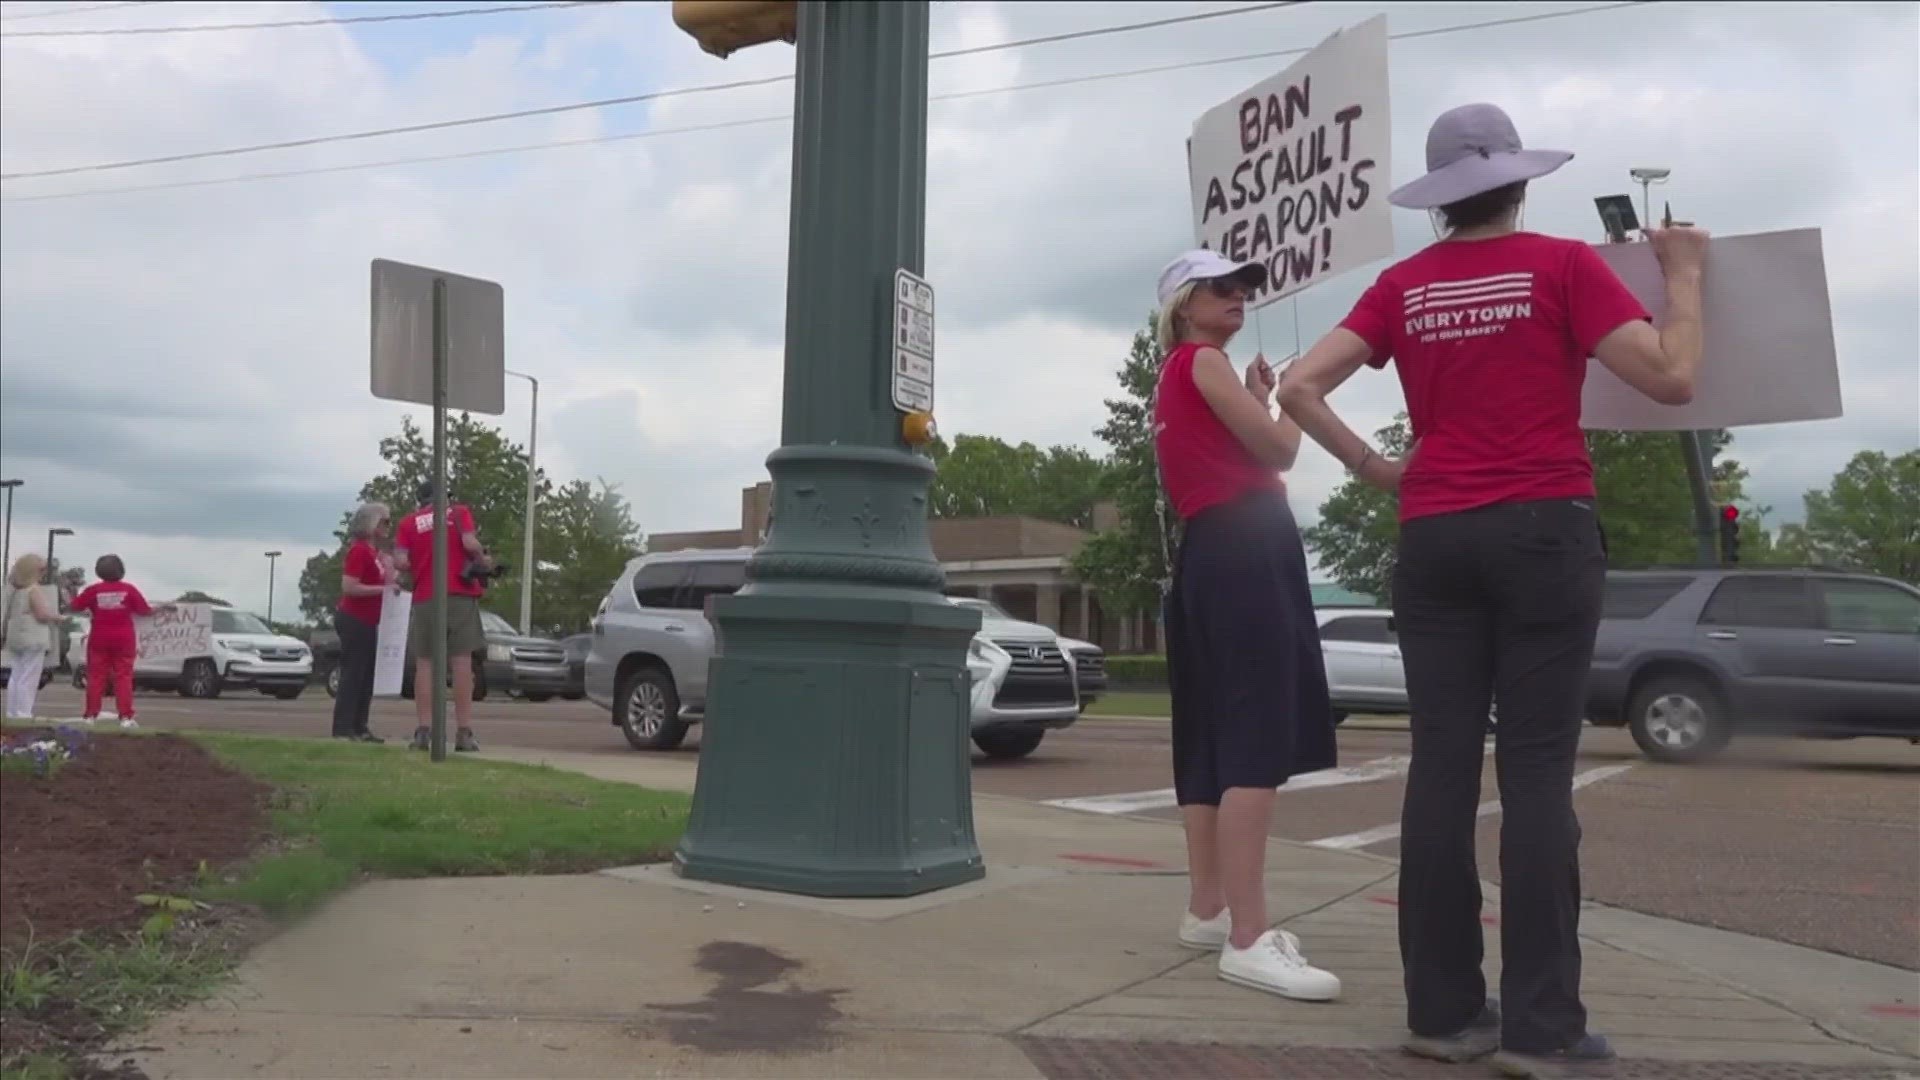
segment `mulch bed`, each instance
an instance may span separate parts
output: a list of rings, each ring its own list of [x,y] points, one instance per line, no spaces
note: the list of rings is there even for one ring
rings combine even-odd
[[[99,733],[90,738],[78,756],[44,779],[15,773],[0,774],[0,951],[12,954],[31,940],[40,948],[82,931],[133,929],[152,911],[135,903],[138,894],[181,895],[192,887],[203,863],[214,870],[245,857],[265,838],[267,787],[222,765],[197,744],[166,734],[135,737]]]
[[[127,736],[103,732],[89,735],[73,757],[44,776],[0,771],[0,963],[30,962],[36,969],[59,961],[78,940],[109,944],[130,939],[155,909],[138,903],[141,893],[183,898],[195,892],[203,866],[214,872],[248,857],[267,836],[269,788],[220,764],[200,746],[172,735]],[[0,1061],[49,1052],[64,1060],[71,1080],[139,1080],[145,1075],[130,1062],[104,1063],[87,1059],[124,1025],[80,1002],[55,996],[26,1013],[10,1008],[0,1020]],[[185,917],[167,939],[233,956],[260,936],[265,922],[253,910],[221,903]],[[7,742],[47,734],[34,730],[7,729]]]

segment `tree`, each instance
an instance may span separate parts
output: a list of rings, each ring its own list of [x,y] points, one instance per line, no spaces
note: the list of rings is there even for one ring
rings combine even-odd
[[[1894,458],[1881,451],[1860,451],[1832,479],[1825,491],[1809,491],[1805,496],[1805,523],[1783,527],[1779,545],[1782,556],[1801,562],[1844,567],[1920,584],[1920,450],[1910,450]]]
[[[1595,431],[1587,434],[1601,521],[1607,539],[1610,564],[1619,567],[1690,564],[1698,559],[1693,504],[1684,460],[1671,433]],[[1320,521],[1303,532],[1319,563],[1342,587],[1389,599],[1397,530],[1397,498],[1350,477],[1321,507]],[[1716,501],[1743,505],[1748,472],[1736,459],[1722,458],[1715,461],[1712,488]],[[1767,509],[1743,506],[1742,558],[1758,563],[1775,557],[1762,522]],[[1411,434],[1405,412],[1374,435],[1378,446],[1391,457],[1404,453]],[[1718,454],[1732,444],[1729,432],[1708,432],[1709,443]]]
[[[534,589],[534,623],[537,628],[558,629],[584,627],[606,589],[638,547],[639,528],[632,522],[629,505],[609,486],[576,481],[557,492],[543,473],[537,481],[536,555],[540,563]],[[452,495],[472,508],[482,541],[512,569],[490,583],[483,605],[517,625],[521,578],[529,569],[520,564],[528,464],[524,450],[492,427],[463,414],[449,419],[448,470]],[[392,509],[396,521],[415,507],[418,488],[428,478],[431,462],[431,436],[405,417],[400,434],[381,440],[380,452],[389,469],[360,488],[359,502],[381,501]],[[343,513],[334,548],[309,557],[299,577],[303,611],[312,622],[325,624],[337,604],[349,509]]]
[[[1073,558],[1074,576],[1099,593],[1103,607],[1115,613],[1157,612],[1164,585],[1172,579],[1172,553],[1177,547],[1177,520],[1164,501],[1153,447],[1152,402],[1159,375],[1160,359],[1150,318],[1147,328],[1137,333],[1117,377],[1123,395],[1107,400],[1108,420],[1095,433],[1108,447],[1100,493],[1115,502],[1119,524],[1092,537]]]
[[[929,515],[936,519],[1018,514],[1090,529],[1094,504],[1098,501],[1104,465],[1079,447],[1056,446],[1044,451],[1031,443],[1012,445],[992,436],[958,435],[951,446],[937,438],[931,449],[938,471],[929,493]]]
[[[611,583],[619,577],[627,562],[641,553],[642,534],[632,519],[627,501],[609,483],[574,480],[538,506],[536,528],[536,559],[540,563],[533,594],[532,618],[535,628],[558,636],[584,630]]]

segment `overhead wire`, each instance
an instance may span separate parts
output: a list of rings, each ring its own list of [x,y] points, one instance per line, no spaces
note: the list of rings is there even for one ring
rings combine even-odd
[[[540,116],[790,82],[794,76],[787,74],[698,86],[654,91],[594,100],[356,132],[87,165],[0,174],[1,181],[119,170],[152,165],[230,156],[445,129]],[[1066,33],[930,53],[930,59],[942,59],[1162,27],[1300,5],[1311,0],[1283,0],[1149,21],[1095,28]]]
[[[58,38],[165,35],[170,34],[329,26],[410,21],[523,12],[545,9],[567,8],[615,2],[620,0],[546,0],[513,5],[357,16],[336,16],[308,19],[261,22],[145,27],[121,27],[88,29],[0,31],[0,38]]]
[[[35,202],[192,188],[471,159],[535,151],[598,145],[785,122],[793,119],[789,113],[627,133],[531,143],[447,153],[190,180],[70,192],[3,197],[0,202]],[[1312,49],[1308,46],[1235,55],[1003,86],[931,94],[929,101],[947,101],[1132,78],[1304,54]],[[1390,41],[1417,39],[1597,13],[1656,3],[1660,0],[1621,0],[1613,3],[1524,16],[1513,16],[1389,34]]]
[[[73,15],[145,6],[157,0],[121,0],[121,2],[81,6],[63,6],[49,10],[12,14],[0,14],[0,22],[24,21],[59,16]]]

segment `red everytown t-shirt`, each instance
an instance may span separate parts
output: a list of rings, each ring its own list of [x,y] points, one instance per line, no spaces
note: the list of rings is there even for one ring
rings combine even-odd
[[[121,582],[97,582],[84,589],[71,603],[72,610],[90,612],[92,616],[88,639],[90,648],[96,645],[132,649],[138,644],[133,618],[150,615],[152,610],[142,593],[131,583]]]
[[[1167,496],[1179,517],[1186,520],[1211,507],[1226,503],[1259,489],[1284,490],[1278,472],[1262,465],[1219,418],[1194,381],[1194,360],[1202,345],[1186,342],[1175,347],[1163,362],[1153,404],[1154,446]]]
[[[348,578],[370,585],[384,585],[385,576],[373,545],[364,540],[357,540],[349,548],[343,560],[343,574]],[[343,595],[338,606],[339,611],[376,626],[380,620],[384,596],[376,594],[360,596]],[[429,533],[429,549],[431,544]]]
[[[395,533],[396,540],[407,553],[414,580],[412,599],[416,605],[432,599],[434,514],[431,506],[415,511],[402,519]],[[470,508],[460,503],[449,506],[449,560],[446,574],[447,596],[480,596],[484,591],[478,584],[464,580],[461,576],[468,558],[460,537],[477,530]]]
[[[1628,322],[1650,319],[1645,309],[1587,243],[1530,233],[1516,233],[1490,240],[1439,242],[1384,271],[1341,324],[1367,342],[1375,368],[1395,359],[1417,445],[1401,481],[1399,501],[1402,521],[1500,503],[1594,496],[1592,469],[1578,418],[1588,360],[1600,339]]]

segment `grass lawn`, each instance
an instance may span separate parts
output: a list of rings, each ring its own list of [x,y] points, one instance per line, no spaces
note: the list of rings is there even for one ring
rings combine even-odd
[[[137,899],[154,913],[138,932],[87,931],[69,939],[32,944],[0,958],[1,1080],[56,1080],[105,1075],[81,1064],[83,1057],[111,1039],[218,987],[258,930],[260,920],[220,901],[253,903],[274,919],[297,918],[358,878],[566,873],[666,858],[683,831],[689,798],[543,767],[456,757],[436,766],[425,755],[328,741],[209,734],[192,736],[223,763],[271,786],[272,842],[261,856],[237,866],[203,868],[184,896],[146,895]],[[64,783],[57,774],[41,780],[9,768],[5,783]],[[115,732],[102,738],[140,738]]]
[[[1120,717],[1141,717],[1166,718],[1170,716],[1170,694],[1165,691],[1115,691],[1106,694],[1087,708],[1085,718]]]
[[[277,918],[300,915],[360,875],[399,877],[568,873],[666,858],[683,831],[689,798],[545,767],[453,757],[437,766],[422,754],[333,742],[210,734],[194,736],[224,762],[276,788],[272,817],[283,849],[252,864],[237,879],[217,888],[218,896],[251,902]]]

